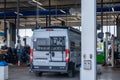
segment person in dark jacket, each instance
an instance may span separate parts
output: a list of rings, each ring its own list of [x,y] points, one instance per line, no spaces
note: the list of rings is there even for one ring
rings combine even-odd
[[[5,57],[4,59],[7,63],[8,61],[8,50],[7,52],[8,48],[6,44],[6,41],[4,39],[3,44],[5,45],[1,46],[1,50],[6,50],[6,53],[2,55],[6,56]]]

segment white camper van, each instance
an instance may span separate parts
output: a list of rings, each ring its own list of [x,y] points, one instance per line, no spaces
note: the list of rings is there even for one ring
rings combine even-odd
[[[45,28],[34,30],[33,33],[32,45],[31,54],[31,58],[30,56],[31,62],[31,70],[34,72],[39,73],[40,76],[43,72],[53,72],[68,73],[68,76],[73,78],[75,70],[78,68],[80,68],[81,60],[81,37],[80,39],[81,34],[79,30],[69,27],[43,27]]]

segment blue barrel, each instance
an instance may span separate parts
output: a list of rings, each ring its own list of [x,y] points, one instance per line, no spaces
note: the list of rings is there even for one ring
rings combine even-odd
[[[9,64],[5,61],[0,61],[0,66],[7,66]]]

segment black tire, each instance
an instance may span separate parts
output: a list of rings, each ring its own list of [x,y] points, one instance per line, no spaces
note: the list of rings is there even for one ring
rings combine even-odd
[[[68,76],[70,77],[74,77],[75,75],[75,63],[74,62],[70,62],[68,66]]]
[[[69,70],[68,75],[70,77],[74,77],[75,75],[75,70]]]
[[[42,72],[36,72],[36,74],[35,72],[36,76],[42,76]]]
[[[39,76],[42,76],[42,72],[39,72]]]

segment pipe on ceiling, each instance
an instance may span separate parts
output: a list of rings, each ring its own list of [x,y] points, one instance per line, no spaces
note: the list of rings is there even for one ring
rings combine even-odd
[[[103,9],[101,8],[97,8],[97,12],[101,12],[101,10],[104,12],[112,12],[112,8],[114,8],[115,13],[116,11],[120,11],[120,6],[115,6],[113,7],[103,7]],[[67,9],[63,10],[67,13],[60,12],[62,11],[60,10],[53,9],[50,11],[51,15],[56,15],[56,11],[57,13],[57,15],[61,15],[70,14],[69,11],[69,9]],[[24,15],[21,16],[35,16],[36,15],[36,11],[23,11],[19,12]],[[49,14],[49,10],[40,10],[39,13],[39,15],[41,15],[45,16]],[[14,13],[16,12],[6,12],[6,17],[15,17],[18,16]],[[3,18],[4,16],[4,12],[0,12],[0,18]]]

